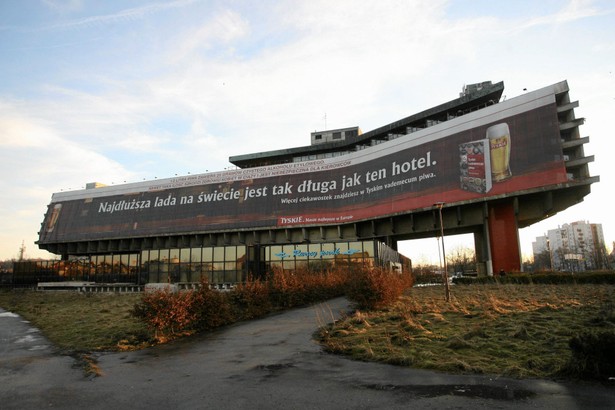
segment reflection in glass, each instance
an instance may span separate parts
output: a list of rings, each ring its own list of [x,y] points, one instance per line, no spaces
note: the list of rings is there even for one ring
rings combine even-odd
[[[184,248],[180,249],[180,255],[179,260],[180,258],[180,263],[189,263],[191,259],[191,249],[189,248]]]
[[[236,247],[232,246],[229,246],[225,248],[225,260],[228,261],[235,260],[237,256],[236,257],[237,253]]]
[[[201,262],[202,258],[202,249],[200,248],[192,248],[191,253],[190,261],[194,263],[195,262]]]
[[[224,254],[225,248],[223,247],[217,247],[213,248],[214,253],[213,254],[213,259],[215,262],[224,261]]]
[[[320,258],[320,253],[322,249],[321,246],[321,244],[310,244],[308,247],[308,252],[315,256],[310,256],[310,259],[313,259]]]
[[[293,251],[293,255],[295,256],[296,260],[304,260],[308,259],[309,255],[308,250],[308,245],[306,244],[298,244],[300,245],[296,245],[294,250]]]
[[[322,259],[334,259],[335,244],[333,243],[323,243],[322,246],[320,254]]]
[[[350,247],[348,243],[336,243],[335,245],[336,249],[339,249],[341,254],[347,253]]]
[[[375,255],[374,248],[374,244],[372,241],[364,242],[363,243],[359,242],[354,242],[356,243],[358,248],[358,244],[362,244],[363,246],[363,252],[365,252],[365,256],[368,257],[374,257]]]
[[[205,262],[213,262],[213,248],[209,247],[202,249],[202,261]]]
[[[282,252],[282,246],[276,245],[274,245],[269,247],[268,251],[269,251],[266,256],[267,260],[272,261],[279,261],[284,260],[285,256]]]

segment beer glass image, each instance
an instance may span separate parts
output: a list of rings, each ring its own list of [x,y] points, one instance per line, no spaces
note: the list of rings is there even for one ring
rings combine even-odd
[[[62,204],[56,204],[53,209],[50,217],[49,218],[46,229],[47,232],[52,232],[59,217],[60,211],[62,207]]]
[[[500,182],[509,178],[512,176],[510,168],[510,156],[511,144],[509,128],[507,123],[501,123],[489,127],[486,132],[486,137],[489,141],[490,147],[491,160],[492,182]]]

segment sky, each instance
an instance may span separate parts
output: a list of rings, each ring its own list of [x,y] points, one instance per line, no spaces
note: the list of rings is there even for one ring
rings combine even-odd
[[[309,145],[312,131],[357,126],[365,132],[458,97],[463,85],[486,81],[504,81],[506,99],[567,79],[572,100],[580,101],[575,115],[586,119],[580,134],[591,139],[584,147],[586,156],[596,156],[589,166],[591,175],[601,177],[582,203],[519,232],[523,258],[530,257],[534,239],[563,224],[579,221],[601,224],[609,251],[615,238],[615,214],[611,209],[614,176],[612,119],[615,112],[615,4],[610,0],[499,0],[303,1],[179,0],[169,1],[105,0],[26,0],[0,2],[0,260],[17,258],[23,242],[27,258],[54,258],[34,244],[53,192],[81,189],[89,182],[116,184],[229,169],[229,156]],[[401,242],[398,249],[418,263],[438,262],[438,246],[434,239]],[[445,238],[447,251],[474,246],[471,235]]]

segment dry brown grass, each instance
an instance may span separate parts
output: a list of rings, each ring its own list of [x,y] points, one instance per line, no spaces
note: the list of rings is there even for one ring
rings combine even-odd
[[[453,286],[450,304],[445,302],[442,287],[415,287],[406,292],[396,305],[385,311],[357,312],[321,333],[321,341],[329,351],[345,354],[361,360],[372,360],[450,372],[498,374],[515,377],[556,377],[570,359],[569,339],[585,330],[594,327],[615,329],[613,320],[596,320],[601,317],[613,318],[613,307],[615,303],[615,285],[478,285],[478,286]]]

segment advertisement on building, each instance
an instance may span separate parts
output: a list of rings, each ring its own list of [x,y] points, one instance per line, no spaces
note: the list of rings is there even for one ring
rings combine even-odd
[[[442,201],[448,203],[482,201],[489,197],[513,194],[519,191],[560,184],[567,181],[562,152],[555,100],[552,90],[542,89],[342,157],[212,173],[54,194],[41,229],[39,244],[47,243],[212,232],[227,230],[289,227],[347,223],[411,212]]]

